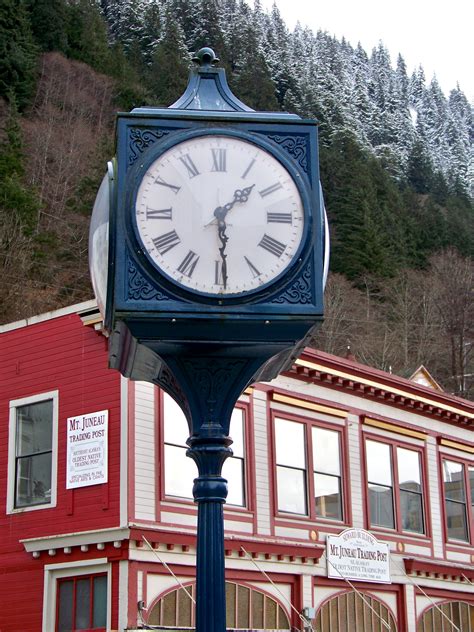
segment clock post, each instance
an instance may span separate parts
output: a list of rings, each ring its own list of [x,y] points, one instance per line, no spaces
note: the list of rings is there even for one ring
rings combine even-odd
[[[196,632],[224,632],[226,628],[223,506],[227,495],[227,482],[222,476],[223,461],[231,454],[229,428],[232,411],[243,390],[254,381],[271,379],[291,364],[323,316],[323,295],[328,255],[328,237],[319,179],[317,125],[290,113],[253,111],[232,94],[212,49],[199,50],[186,92],[169,108],[139,108],[117,117],[117,158],[111,162],[95,202],[90,231],[90,266],[94,289],[109,337],[109,364],[127,377],[157,384],[178,402],[186,416],[190,432],[187,455],[197,463],[198,473],[192,492],[198,508],[196,579],[197,585]]]

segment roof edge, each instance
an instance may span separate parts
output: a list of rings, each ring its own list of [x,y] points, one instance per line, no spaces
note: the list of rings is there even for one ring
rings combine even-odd
[[[82,311],[97,308],[97,303],[95,299],[86,301],[48,312],[45,313],[2,325],[0,325],[0,333],[4,333],[50,320],[61,317],[81,312]]]

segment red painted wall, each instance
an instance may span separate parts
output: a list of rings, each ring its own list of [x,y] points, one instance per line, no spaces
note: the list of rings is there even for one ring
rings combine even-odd
[[[39,560],[33,559],[31,553],[26,553],[20,540],[51,535],[101,529],[119,526],[120,460],[120,374],[107,368],[107,340],[90,326],[85,326],[75,313],[1,333],[0,338],[0,632],[12,632],[20,629],[24,632],[38,632],[41,628],[43,593],[43,565],[58,561],[44,553]],[[8,453],[9,401],[54,390],[59,390],[59,400],[57,507],[6,515],[6,504]],[[99,411],[109,409],[109,462],[108,483],[66,491],[66,419],[71,416]],[[100,557],[103,552],[97,551],[95,556]]]

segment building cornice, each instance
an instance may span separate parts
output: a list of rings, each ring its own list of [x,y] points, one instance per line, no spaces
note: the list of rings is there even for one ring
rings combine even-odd
[[[324,552],[324,547],[297,543],[292,541],[286,541],[255,537],[235,536],[231,534],[224,534],[224,548],[226,557],[245,557],[247,553],[253,558],[263,557],[268,560],[287,561],[293,562],[298,560],[302,563],[318,563]],[[144,537],[157,551],[161,546],[168,550],[173,550],[178,546],[184,551],[195,550],[196,542],[196,533],[176,532],[159,529],[133,527],[130,531],[130,540],[135,542],[136,548],[141,548],[145,545]]]
[[[306,349],[285,374],[290,377],[340,390],[351,392],[360,397],[382,401],[386,404],[406,409],[410,409],[420,414],[469,427],[474,428],[474,403],[437,391],[402,378],[341,358],[310,349]]]
[[[38,557],[44,551],[48,551],[49,555],[54,556],[58,550],[62,550],[66,553],[70,553],[73,547],[80,547],[83,551],[88,549],[91,546],[96,546],[98,550],[102,550],[106,544],[113,543],[114,548],[120,548],[122,541],[129,539],[130,531],[128,528],[116,528],[112,529],[104,529],[82,532],[61,534],[35,538],[22,539],[20,542],[24,547],[25,551],[33,554],[33,557]]]
[[[14,330],[26,327],[54,319],[74,314],[77,314],[84,311],[86,312],[94,310],[97,310],[97,304],[95,300],[91,300],[76,304],[34,316],[14,322],[0,325],[0,333],[5,333]]]
[[[407,575],[439,579],[456,579],[470,583],[474,580],[474,566],[465,566],[451,563],[447,564],[431,561],[419,558],[404,558],[403,562]]]

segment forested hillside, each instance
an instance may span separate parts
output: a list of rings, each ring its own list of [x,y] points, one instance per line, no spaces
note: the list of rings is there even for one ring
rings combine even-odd
[[[392,61],[383,43],[369,53],[320,31],[315,33],[300,24],[290,33],[276,8],[265,13],[257,0],[253,6],[238,0],[0,0],[0,320],[6,322],[92,297],[87,264],[87,233],[92,204],[108,158],[112,157],[114,113],[140,105],[169,105],[180,96],[186,84],[193,52],[205,45],[212,46],[226,69],[230,86],[238,97],[257,110],[289,110],[320,122],[321,174],[332,237],[331,274],[327,291],[326,321],[314,344],[330,352],[344,354],[349,346],[358,360],[407,376],[422,362],[449,391],[472,397],[474,388],[473,261],[474,250],[473,111],[460,87],[445,96],[435,79],[427,82],[421,67],[409,75],[402,56]]]

